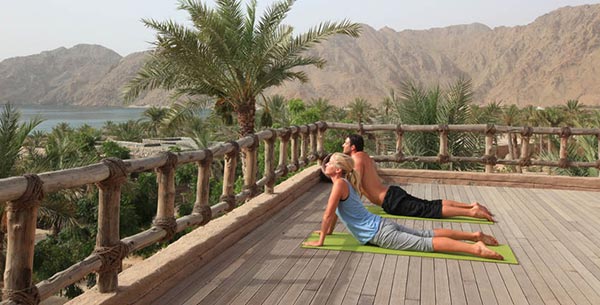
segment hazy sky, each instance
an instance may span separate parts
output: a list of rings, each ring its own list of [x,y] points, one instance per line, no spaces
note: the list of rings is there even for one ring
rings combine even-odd
[[[2,0],[0,8],[0,61],[10,57],[30,55],[64,46],[69,47],[81,43],[102,45],[111,49],[124,56],[134,52],[146,50],[152,46],[148,42],[154,41],[154,32],[144,27],[139,19],[150,18],[161,20],[172,19],[181,22],[187,22],[187,15],[182,11],[177,11],[177,0],[105,0],[99,1],[77,0]],[[294,26],[297,31],[304,31],[310,27],[326,20],[337,21],[347,18],[355,22],[365,23],[377,29],[387,26],[399,31],[407,29],[424,29],[477,22],[485,24],[491,27],[525,25],[532,22],[538,17],[560,7],[599,3],[600,1],[582,0],[408,0],[298,0],[294,5],[285,23]],[[258,0],[259,12],[274,1],[264,1]]]

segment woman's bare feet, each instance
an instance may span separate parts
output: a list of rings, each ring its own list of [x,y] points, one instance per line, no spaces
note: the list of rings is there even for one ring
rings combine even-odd
[[[492,236],[479,231],[480,232],[475,232],[476,236],[475,241],[480,241],[487,245],[497,246],[499,244],[497,240]]]
[[[486,247],[486,245],[481,241],[479,241],[474,244],[477,248],[477,253],[476,255],[480,257],[494,259],[499,260],[503,260],[503,256],[492,250]]]

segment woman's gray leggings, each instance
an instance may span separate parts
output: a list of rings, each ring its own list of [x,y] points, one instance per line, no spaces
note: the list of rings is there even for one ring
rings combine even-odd
[[[432,238],[434,234],[433,230],[416,230],[401,225],[389,219],[382,218],[378,232],[375,235],[368,243],[384,248],[400,250],[408,250],[426,252],[433,252]]]

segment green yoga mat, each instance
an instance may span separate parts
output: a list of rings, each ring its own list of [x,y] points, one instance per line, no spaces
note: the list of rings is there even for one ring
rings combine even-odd
[[[487,224],[493,224],[495,223],[484,219],[482,219],[464,216],[458,216],[446,218],[428,218],[405,216],[387,214],[380,206],[372,205],[365,205],[366,209],[370,212],[385,218],[407,219],[418,220],[438,221],[443,222],[459,222],[464,223]]]
[[[361,245],[353,236],[348,233],[334,232],[333,234],[326,237],[324,246],[318,247],[306,246],[302,245],[303,248],[310,248],[328,250],[346,251],[370,253],[399,255],[449,259],[466,260],[512,264],[519,264],[514,254],[508,245],[490,246],[488,247],[505,257],[503,261],[477,257],[468,254],[452,253],[418,252],[414,251],[397,250],[382,248],[370,245]],[[304,241],[309,241],[318,240],[319,234],[313,233]]]

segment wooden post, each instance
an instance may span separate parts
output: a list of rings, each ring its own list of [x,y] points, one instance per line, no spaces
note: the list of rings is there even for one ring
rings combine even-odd
[[[210,185],[209,185],[211,169],[213,157],[212,151],[209,149],[204,149],[205,156],[202,161],[197,162],[198,166],[198,174],[196,195],[196,199],[194,204],[193,213],[197,214],[201,214],[203,218],[200,225],[204,225],[210,221],[212,217],[212,212],[209,205],[209,195]]]
[[[325,122],[318,122],[317,125],[318,129],[317,134],[317,150],[318,164],[322,166],[322,160],[325,156],[324,145],[325,136],[325,132],[327,128],[327,126]]]
[[[280,139],[281,139],[279,151],[279,163],[277,169],[282,171],[282,176],[283,176],[287,175],[288,171],[287,165],[288,155],[288,146],[291,133],[289,128],[285,128],[285,131],[281,134]]]
[[[165,154],[167,160],[165,164],[157,169],[158,194],[157,215],[154,220],[153,225],[166,231],[167,234],[163,240],[170,240],[175,235],[177,227],[174,210],[175,194],[175,172],[177,161],[177,155],[171,152],[166,152]]]
[[[309,132],[311,152],[312,160],[316,160],[318,159],[317,146],[317,131],[318,125],[313,131],[312,128]]]
[[[444,163],[448,162],[449,155],[448,154],[448,126],[446,125],[440,125],[439,130],[439,136],[440,140],[439,145],[439,152],[438,159],[440,163]]]
[[[291,135],[291,164],[295,166],[295,171],[298,171],[300,167],[299,164],[299,145],[299,134],[300,128],[297,126],[292,126],[291,129],[292,130]]]
[[[308,165],[309,162],[308,157],[308,137],[310,130],[310,126],[306,125],[306,132],[301,132],[301,142],[300,155],[300,159],[304,164],[304,166]]]
[[[600,165],[600,134],[596,134],[598,146],[598,150],[597,161]],[[599,178],[600,176],[600,167],[598,168],[599,170]]]
[[[485,140],[485,155],[488,156],[492,156],[493,150],[493,135],[491,134],[487,134]],[[488,173],[493,173],[494,165],[488,162],[485,166],[485,172]]]
[[[268,194],[273,194],[274,190],[275,181],[276,181],[275,177],[274,162],[274,144],[277,137],[277,133],[271,129],[271,137],[265,139],[265,164],[264,175],[268,178],[266,183],[264,187],[264,192]]]
[[[122,160],[115,158],[109,158],[101,161],[109,168],[110,174],[108,178],[96,184],[99,190],[98,221],[98,230],[94,252],[101,257],[102,266],[98,272],[98,277],[97,284],[99,292],[103,293],[116,291],[118,284],[118,274],[122,268],[122,259],[128,254],[128,250],[121,244],[119,231],[120,217],[120,208],[121,186],[127,179],[127,172],[124,164]]]
[[[525,126],[524,128],[523,126],[523,131],[521,133],[521,148],[519,165],[517,167],[517,171],[518,173],[522,173],[522,167],[526,167],[530,165],[531,163],[530,159],[529,146],[530,139],[533,134],[533,128],[531,127]]]
[[[27,186],[25,191],[19,199],[7,202],[6,210],[7,218],[7,232],[8,238],[4,279],[3,300],[18,304],[39,304],[40,298],[37,288],[32,282],[32,276],[35,234],[38,209],[43,196],[42,181],[37,175],[25,175],[27,182]]]
[[[522,135],[521,140],[521,151],[520,156],[521,164],[519,167],[518,172],[522,173],[522,167],[525,167],[529,165],[529,145],[530,137],[525,135]]]
[[[571,135],[571,131],[569,127],[564,127],[561,129],[560,140],[559,163],[559,167],[563,168],[567,168],[569,163],[568,158],[567,145],[568,147],[568,141]]]
[[[485,157],[489,160],[492,156],[496,156],[493,150],[493,146],[495,130],[494,125],[489,124],[486,128],[485,143]],[[485,173],[493,173],[494,169],[494,165],[490,162],[486,161],[485,169]]]
[[[235,200],[234,188],[236,176],[235,175],[237,164],[237,159],[239,152],[239,145],[236,141],[231,141],[230,144],[234,146],[234,148],[231,152],[227,153],[224,157],[225,164],[224,165],[224,169],[223,186],[222,191],[221,200],[227,202],[228,206],[227,211],[231,211],[235,208],[237,204]]]
[[[250,135],[253,139],[253,144],[250,146],[244,149],[245,166],[243,174],[244,176],[244,183],[243,190],[250,193],[248,200],[255,196],[258,192],[256,183],[257,167],[257,150],[260,141],[256,135]]]
[[[403,132],[402,128],[400,124],[398,124],[395,131],[396,137],[396,156],[397,162],[398,162],[402,161],[403,157]]]

